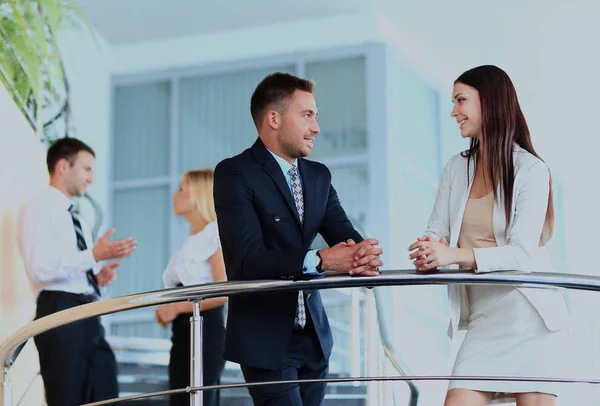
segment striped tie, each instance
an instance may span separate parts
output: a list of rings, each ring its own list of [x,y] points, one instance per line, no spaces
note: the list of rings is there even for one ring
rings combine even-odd
[[[289,171],[292,188],[292,192],[299,217],[300,223],[303,224],[304,214],[303,192],[299,177],[298,169],[294,164]],[[298,293],[297,312],[297,323],[299,327],[304,328],[306,324],[306,313],[304,295],[302,289]]]
[[[80,220],[79,219],[79,214],[72,204],[68,209],[71,215],[73,222],[74,228],[76,233],[77,245],[79,250],[82,251],[87,249],[87,244],[86,244]],[[95,293],[99,296],[101,296],[100,288],[97,281],[92,269],[91,269],[86,272],[87,280],[94,289]]]

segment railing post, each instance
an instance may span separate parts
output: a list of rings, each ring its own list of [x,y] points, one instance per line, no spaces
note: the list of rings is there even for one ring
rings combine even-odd
[[[190,319],[191,327],[191,338],[190,343],[191,347],[190,378],[191,378],[190,387],[198,387],[203,386],[203,381],[202,334],[202,329],[203,319],[200,314],[200,303],[201,299],[196,299],[193,303],[193,315]],[[190,391],[190,406],[203,406],[203,391]]]
[[[11,406],[12,401],[11,388],[10,375],[10,371],[9,367],[5,367],[4,370],[4,379],[2,387],[2,402],[3,400],[2,406]]]
[[[375,376],[378,372],[380,360],[379,353],[379,349],[381,346],[377,332],[378,332],[377,318],[376,314],[377,310],[374,302],[372,289],[367,289],[366,294],[366,353],[366,376]],[[379,392],[380,386],[378,382],[366,382],[367,393],[366,406],[377,406],[382,404]]]
[[[360,293],[360,288],[350,289],[351,298],[350,315],[350,374],[353,376],[362,376],[361,363],[361,355],[362,353],[360,344],[361,342],[361,324]],[[354,386],[359,386],[360,382],[354,382]]]

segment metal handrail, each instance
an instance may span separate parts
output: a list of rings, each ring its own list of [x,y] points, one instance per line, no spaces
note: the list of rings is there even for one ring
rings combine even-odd
[[[105,300],[80,306],[52,314],[29,323],[11,335],[0,344],[0,360],[5,366],[5,376],[9,376],[9,371],[19,346],[30,338],[51,329],[73,322],[101,315],[132,309],[187,300],[195,300],[234,295],[282,291],[361,287],[423,285],[469,284],[534,285],[594,291],[600,291],[600,277],[583,275],[548,273],[528,273],[512,271],[478,274],[468,270],[446,271],[431,273],[417,273],[412,269],[407,270],[383,271],[378,277],[353,277],[345,275],[329,275],[323,279],[300,280],[239,281],[215,283],[182,287],[137,294]]]
[[[142,399],[179,393],[187,393],[203,391],[205,390],[245,388],[257,386],[285,384],[322,383],[337,383],[378,381],[382,382],[409,381],[446,381],[450,380],[485,381],[516,382],[529,382],[560,383],[565,384],[580,383],[600,385],[600,380],[596,379],[545,378],[543,377],[495,376],[403,376],[384,376],[350,377],[324,378],[306,379],[286,380],[262,382],[238,383],[192,387],[187,387],[183,389],[177,389],[146,393],[141,395],[134,395],[84,404],[80,406],[100,406],[119,402]]]
[[[432,273],[417,273],[413,269],[383,271],[378,277],[359,277],[343,275],[332,275],[326,278],[294,281],[286,280],[232,281],[188,286],[154,291],[108,299],[75,307],[32,321],[15,332],[0,344],[0,362],[9,368],[16,348],[30,338],[51,329],[77,321],[110,313],[180,301],[265,292],[361,287],[417,285],[474,284],[501,284],[505,285],[528,284],[559,287],[581,290],[600,291],[600,277],[584,275],[534,272],[530,273],[511,271],[477,274],[467,270],[447,271]]]

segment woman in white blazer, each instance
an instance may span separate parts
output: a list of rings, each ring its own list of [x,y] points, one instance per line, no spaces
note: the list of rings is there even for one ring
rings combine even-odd
[[[554,217],[551,179],[548,167],[535,153],[525,119],[519,105],[515,89],[507,73],[494,66],[481,66],[463,73],[454,83],[452,117],[456,118],[462,137],[471,138],[470,149],[451,158],[444,168],[435,203],[425,234],[409,247],[410,255],[419,271],[430,271],[443,266],[448,266],[473,269],[477,273],[500,271],[552,271],[551,261],[544,246],[552,234]],[[565,360],[559,357],[567,346],[569,310],[561,291],[551,288],[473,285],[469,286],[450,285],[448,289],[450,315],[449,332],[451,338],[458,328],[467,330],[452,371],[452,376],[490,376],[561,377]],[[450,383],[444,406],[479,406],[515,398],[518,406],[554,405],[558,388],[549,383],[492,381],[465,381],[455,380]]]

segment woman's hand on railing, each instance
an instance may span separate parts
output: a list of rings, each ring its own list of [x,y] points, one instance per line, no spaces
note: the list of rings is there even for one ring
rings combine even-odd
[[[418,237],[417,241],[410,245],[408,249],[409,251],[413,251],[409,256],[418,271],[431,271],[436,269],[440,266],[449,265],[453,263],[452,249],[448,247],[448,243],[443,237],[438,240],[433,239],[430,236]]]
[[[443,238],[436,240],[429,236],[419,238],[409,247],[409,251],[416,250],[408,256],[414,260],[414,264],[417,268],[417,271],[431,271],[441,266],[452,265],[457,265],[462,268],[467,269],[476,269],[477,265],[473,249],[463,248],[453,248],[449,247],[447,241]]]

